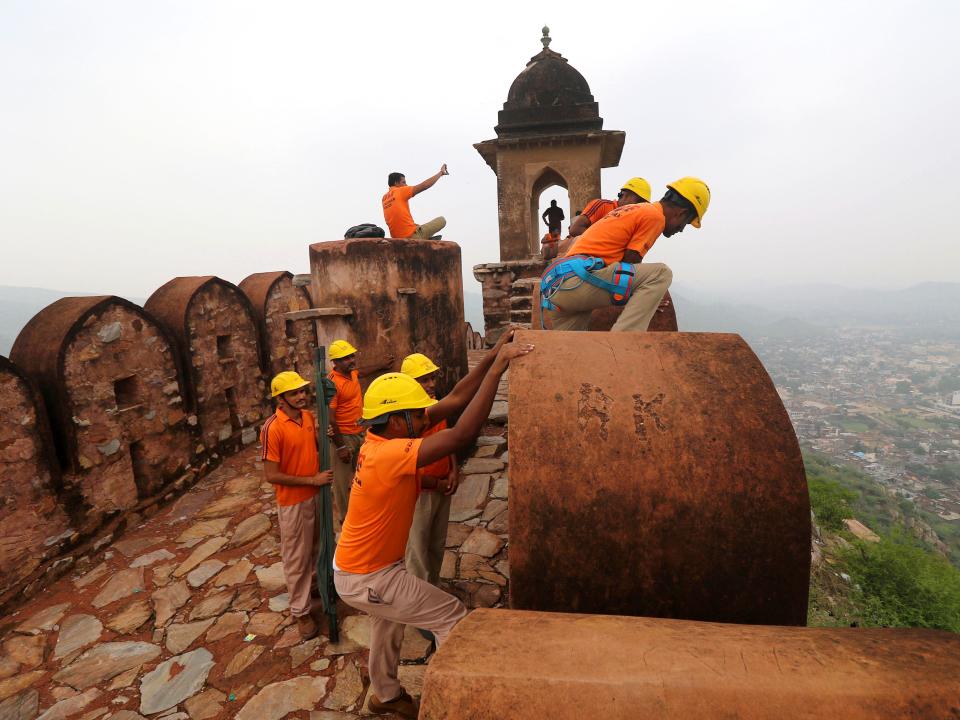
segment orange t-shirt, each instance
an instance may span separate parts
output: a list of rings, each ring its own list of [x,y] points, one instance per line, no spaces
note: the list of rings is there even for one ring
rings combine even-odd
[[[390,188],[382,199],[384,217],[390,231],[390,236],[394,238],[410,238],[417,229],[417,224],[413,221],[408,202],[413,195],[413,186],[396,186]]]
[[[617,208],[589,227],[583,234],[577,238],[565,256],[584,255],[602,258],[607,265],[620,261],[625,250],[636,250],[642,258],[646,254],[662,233],[665,227],[665,218],[661,204],[658,202],[627,205]]]
[[[418,470],[421,477],[442,478],[446,478],[450,472],[451,466],[450,456],[446,456]],[[442,430],[447,429],[448,425],[446,420],[442,420],[438,423],[432,425],[422,433],[421,437],[424,438],[437,433]],[[421,488],[424,490],[435,490],[435,488]]]
[[[309,477],[319,472],[319,458],[317,448],[314,416],[309,411],[301,411],[301,417],[299,422],[292,419],[283,411],[278,409],[262,426],[260,438],[262,447],[262,460],[278,463],[280,471],[288,475],[299,477]],[[294,505],[309,499],[318,493],[319,488],[314,486],[291,486],[274,484],[277,504],[283,506]]]
[[[616,207],[616,202],[611,200],[599,199],[595,199],[587,204],[581,213],[584,216],[589,220],[591,224],[595,223],[604,217]]]
[[[363,428],[358,424],[362,414],[362,392],[358,377],[358,370],[353,370],[349,378],[336,371],[331,371],[329,378],[335,383],[337,392],[330,404],[330,409],[334,414],[334,420],[341,434],[360,434],[364,432]]]
[[[358,574],[374,572],[403,559],[418,496],[417,459],[422,438],[385,439],[369,431],[358,455],[357,469],[352,483],[348,508],[335,556],[336,566],[343,571]]]

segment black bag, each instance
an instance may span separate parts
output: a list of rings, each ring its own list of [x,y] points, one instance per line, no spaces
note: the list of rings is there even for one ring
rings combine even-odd
[[[377,225],[369,223],[362,224],[350,227],[344,234],[344,239],[359,238],[385,238],[385,231]]]

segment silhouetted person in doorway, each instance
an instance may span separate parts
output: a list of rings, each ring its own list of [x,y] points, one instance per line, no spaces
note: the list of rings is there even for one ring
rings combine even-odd
[[[565,217],[563,210],[557,204],[557,200],[551,200],[550,206],[546,209],[542,215],[542,219],[548,226],[549,233],[558,235],[561,231],[561,224]]]

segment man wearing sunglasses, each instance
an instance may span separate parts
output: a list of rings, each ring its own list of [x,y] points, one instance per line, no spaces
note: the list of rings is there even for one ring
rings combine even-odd
[[[626,306],[611,331],[645,331],[672,279],[672,273],[666,265],[659,263],[641,263],[643,258],[661,235],[669,237],[683,230],[688,223],[698,228],[710,202],[710,191],[706,183],[696,177],[684,177],[669,185],[667,193],[656,203],[630,204],[619,207],[592,225],[576,239],[564,257],[548,266],[541,280],[541,309],[550,319],[553,330],[587,330],[592,310],[611,304]]]

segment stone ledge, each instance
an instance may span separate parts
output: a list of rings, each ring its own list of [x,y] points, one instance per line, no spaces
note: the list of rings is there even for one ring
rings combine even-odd
[[[925,717],[948,717],[956,706],[957,678],[960,673],[960,635],[933,630],[810,628],[740,625],[633,617],[477,609],[460,622],[427,668],[419,717],[424,720],[508,717],[518,720],[549,717],[553,720],[660,718],[780,718],[792,714],[786,708],[802,707],[804,718],[899,718],[912,716],[920,706]]]

